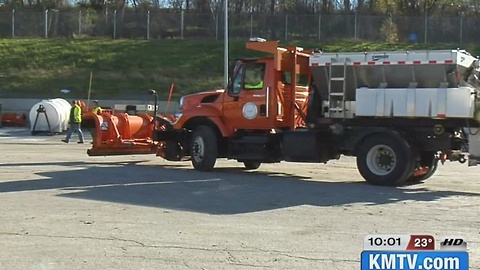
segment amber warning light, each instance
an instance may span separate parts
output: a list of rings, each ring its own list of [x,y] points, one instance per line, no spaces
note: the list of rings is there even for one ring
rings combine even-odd
[[[248,40],[251,42],[265,42],[268,40],[258,37],[253,37]]]

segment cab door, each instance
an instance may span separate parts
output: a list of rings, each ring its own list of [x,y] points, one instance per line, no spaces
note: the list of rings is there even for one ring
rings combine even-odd
[[[274,127],[275,118],[272,109],[268,106],[276,102],[271,98],[275,96],[272,82],[273,74],[265,71],[272,70],[271,63],[264,61],[256,61],[254,62],[240,62],[237,64],[236,71],[227,90],[229,95],[224,95],[223,114],[225,121],[231,125],[234,129],[261,129],[268,130]]]

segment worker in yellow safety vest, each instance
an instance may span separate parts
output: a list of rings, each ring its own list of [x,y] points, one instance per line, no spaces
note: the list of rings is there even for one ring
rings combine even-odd
[[[244,88],[247,89],[261,89],[264,87],[264,83],[263,79],[264,75],[264,70],[262,66],[261,65],[257,65],[249,68],[247,68],[244,83]]]
[[[98,115],[102,113],[102,109],[99,105],[98,100],[95,100],[94,103],[94,107],[93,112],[94,114],[98,114]]]
[[[62,140],[63,142],[68,143],[69,143],[71,137],[74,132],[77,132],[79,139],[78,143],[84,143],[84,137],[83,133],[81,129],[82,114],[82,110],[79,104],[79,102],[74,100],[73,102],[72,100],[72,107],[70,111],[70,113],[69,122],[70,126],[67,132],[66,138]]]
[[[103,111],[99,104],[98,100],[94,100],[94,109],[91,111],[95,114],[100,115]],[[94,129],[90,129],[90,133],[92,138],[92,144],[94,143],[96,136],[96,130]]]

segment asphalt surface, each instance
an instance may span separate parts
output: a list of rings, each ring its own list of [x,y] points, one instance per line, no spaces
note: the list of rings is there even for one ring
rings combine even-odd
[[[363,181],[357,172],[354,158],[344,158],[324,164],[306,164],[296,163],[264,164],[255,172],[244,171],[241,164],[234,161],[219,161],[217,170],[208,173],[194,171],[189,162],[168,162],[151,155],[100,157],[88,157],[85,153],[91,144],[77,145],[75,134],[70,144],[61,143],[62,136],[30,136],[28,129],[0,128],[0,269],[268,269],[359,269],[364,237],[369,234],[429,234],[435,237],[437,248],[443,236],[461,236],[467,240],[470,257],[470,269],[480,269],[480,168],[448,162],[437,171],[436,175],[424,183],[400,188],[370,186]]]

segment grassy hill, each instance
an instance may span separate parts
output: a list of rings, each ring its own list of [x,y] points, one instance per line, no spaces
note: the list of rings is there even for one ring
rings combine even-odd
[[[161,99],[167,98],[171,82],[175,83],[175,97],[188,93],[206,90],[222,86],[223,78],[223,41],[203,41],[171,40],[151,41],[102,39],[98,40],[73,40],[17,39],[2,39],[0,43],[0,98],[45,98],[61,96],[60,89],[72,90],[68,97],[87,98],[90,72],[93,72],[93,78],[91,98],[104,99],[127,99],[144,98],[148,89],[157,89]],[[447,49],[464,48],[474,54],[479,50],[474,46],[460,46],[456,44],[425,45],[421,44],[390,44],[355,42],[345,42],[333,44],[324,44],[317,42],[308,42],[294,41],[282,45],[295,45],[307,48],[322,48],[326,51],[349,51],[427,49]],[[232,63],[236,58],[257,56],[258,54],[245,50],[245,40],[235,40],[229,42],[230,52],[230,59]]]

